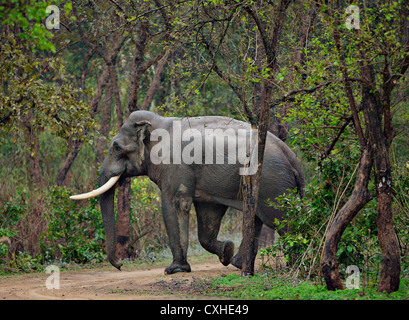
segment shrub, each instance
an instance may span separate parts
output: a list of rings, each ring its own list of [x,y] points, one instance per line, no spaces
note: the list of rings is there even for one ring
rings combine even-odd
[[[402,280],[398,291],[390,294],[377,292],[376,285],[367,286],[366,288],[329,291],[324,285],[310,281],[292,279],[273,272],[267,271],[259,274],[256,274],[252,277],[241,277],[240,275],[234,274],[214,279],[207,285],[207,293],[221,297],[226,298],[257,300],[356,300],[403,300],[408,298],[409,283],[409,279]]]
[[[294,275],[302,275],[308,277],[320,275],[320,259],[325,237],[326,228],[349,196],[351,183],[348,182],[353,180],[353,171],[341,170],[333,167],[322,175],[322,182],[315,180],[306,186],[306,196],[302,199],[292,192],[277,198],[277,204],[270,203],[278,208],[287,210],[282,221],[277,223],[278,229],[290,227],[290,231],[282,236],[270,247],[261,250],[261,257],[264,261],[264,265],[271,268],[279,256],[284,256],[286,262],[291,264],[290,273]],[[338,246],[337,259],[342,276],[346,276],[345,270],[348,265],[357,265],[364,276],[363,280],[367,282],[376,282],[379,277],[382,257],[377,235],[376,215],[376,199],[374,198],[367,204],[346,228]],[[409,187],[408,168],[395,166],[394,171],[394,194],[395,198],[394,209],[395,230],[399,240],[401,251],[403,275],[408,274],[409,230],[409,197],[408,193]],[[336,176],[330,172],[343,172],[336,181]],[[327,179],[332,175],[331,182],[336,188],[330,186]],[[352,172],[348,177],[344,172]]]
[[[103,260],[105,247],[105,237],[102,219],[98,205],[98,198],[93,198],[83,204],[69,200],[70,193],[66,187],[52,187],[47,190],[48,208],[45,214],[47,229],[40,239],[40,244],[42,260],[47,263],[59,258],[62,262],[74,262],[78,263],[99,262]]]

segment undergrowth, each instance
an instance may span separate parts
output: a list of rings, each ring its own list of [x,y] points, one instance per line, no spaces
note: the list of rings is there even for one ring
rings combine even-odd
[[[409,300],[409,278],[401,279],[400,287],[398,291],[390,294],[377,292],[376,284],[369,285],[365,288],[353,289],[348,289],[333,291],[327,290],[326,286],[318,282],[295,279],[284,276],[271,271],[265,271],[250,277],[242,277],[237,274],[232,274],[219,278],[213,280],[208,287],[208,294],[219,297],[252,300],[350,300]]]

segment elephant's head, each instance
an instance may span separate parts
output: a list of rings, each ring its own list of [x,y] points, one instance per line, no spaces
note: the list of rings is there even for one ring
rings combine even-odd
[[[151,125],[147,120],[137,121],[130,121],[128,120],[121,129],[118,135],[115,136],[110,143],[107,155],[102,164],[99,179],[99,188],[87,193],[69,197],[75,200],[85,199],[99,196],[102,215],[105,229],[107,252],[108,259],[113,266],[120,269],[121,265],[117,260],[115,252],[116,246],[116,227],[114,211],[114,200],[115,186],[118,180],[133,176],[143,175],[145,171],[144,165],[146,144],[149,138]]]

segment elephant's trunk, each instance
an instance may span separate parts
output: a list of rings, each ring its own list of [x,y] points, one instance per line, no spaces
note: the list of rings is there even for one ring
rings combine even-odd
[[[116,257],[116,241],[117,243],[116,234],[116,224],[114,210],[114,200],[115,188],[111,188],[103,194],[101,194],[99,198],[102,216],[105,229],[106,243],[107,256],[110,263],[119,270],[122,265],[118,261]],[[99,181],[100,186],[104,185],[108,180],[106,176],[101,173]]]

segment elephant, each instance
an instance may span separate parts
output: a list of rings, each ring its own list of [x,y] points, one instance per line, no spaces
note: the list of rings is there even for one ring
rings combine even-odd
[[[239,134],[250,142],[251,125],[245,122],[220,116],[182,117],[164,117],[148,111],[139,110],[131,113],[119,132],[110,142],[107,155],[102,163],[99,176],[99,188],[87,193],[69,197],[76,200],[99,196],[101,210],[106,236],[107,258],[112,265],[120,270],[121,264],[116,257],[116,225],[114,211],[114,191],[118,180],[136,176],[146,175],[160,188],[162,213],[174,262],[164,270],[166,275],[178,272],[190,272],[191,268],[187,260],[189,220],[189,213],[193,203],[197,215],[198,239],[203,248],[219,257],[220,262],[226,266],[230,264],[240,269],[242,265],[242,244],[234,256],[234,242],[227,240],[222,242],[217,239],[222,219],[229,207],[243,211],[242,178],[243,163],[249,163],[249,143],[244,143],[238,138]],[[284,212],[271,205],[271,201],[290,190],[297,190],[300,196],[304,195],[304,176],[299,159],[289,147],[269,131],[266,138],[264,158],[260,180],[258,209],[255,218],[255,249],[257,254],[257,239],[264,224],[271,228],[276,228],[275,219],[282,220]],[[216,135],[212,138],[224,135],[219,144],[209,143],[209,132]],[[237,161],[240,156],[248,161]]]

